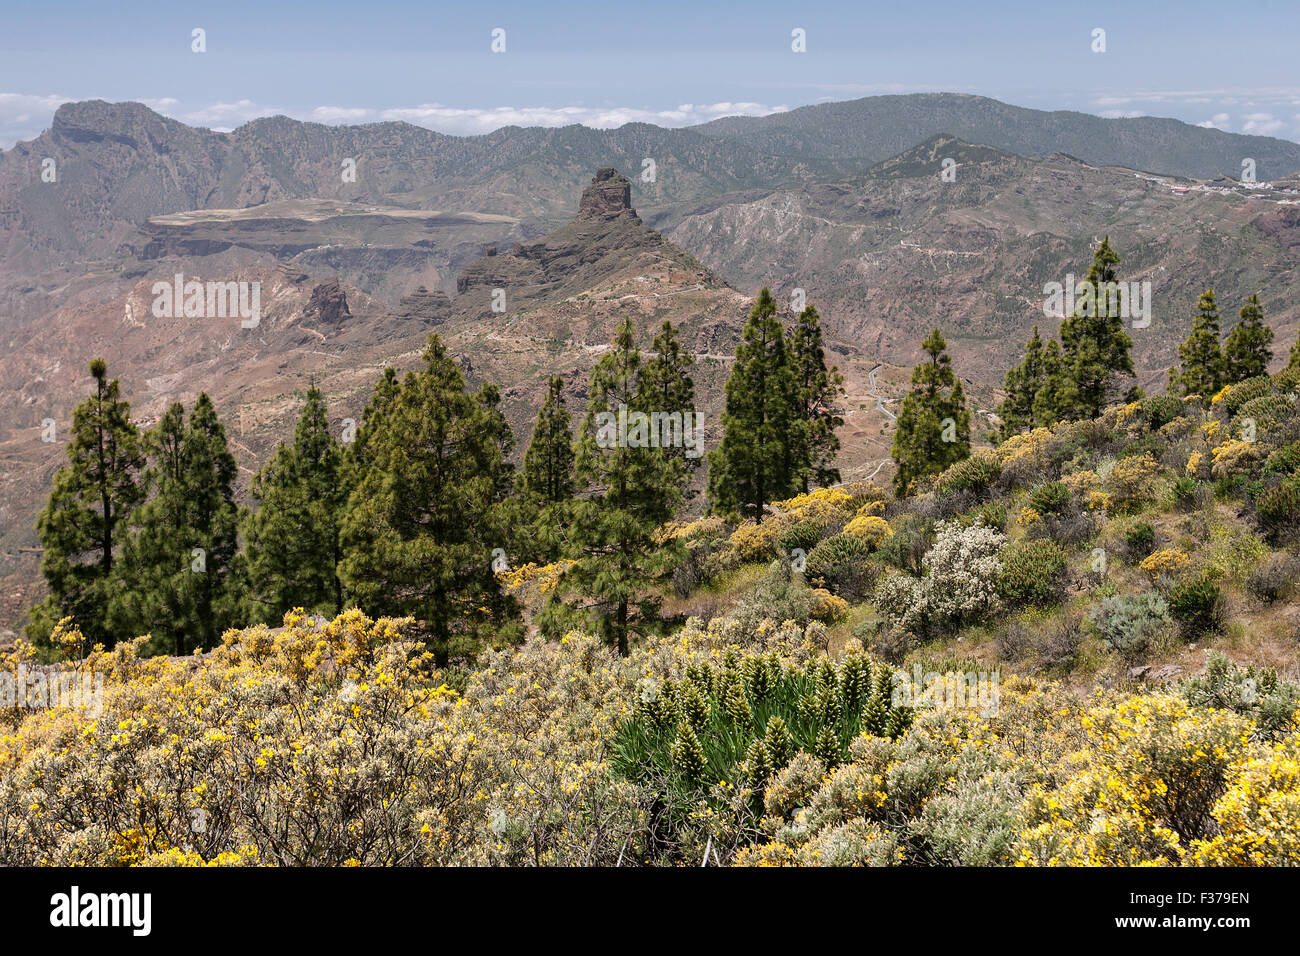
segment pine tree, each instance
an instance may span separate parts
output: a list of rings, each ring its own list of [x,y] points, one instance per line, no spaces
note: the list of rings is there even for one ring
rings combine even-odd
[[[835,413],[835,408],[844,394],[844,379],[837,367],[826,367],[822,334],[818,311],[810,304],[799,315],[797,325],[791,336],[791,355],[801,422],[805,428],[804,444],[806,448],[807,466],[803,471],[802,490],[807,493],[810,482],[826,488],[840,481],[840,473],[834,465],[840,445],[836,430],[844,421]]]
[[[795,377],[786,348],[783,329],[776,317],[777,307],[768,289],[762,290],[743,330],[741,344],[737,347],[733,369],[725,388],[725,406],[722,415],[723,436],[719,446],[710,453],[709,498],[713,508],[726,513],[737,513],[761,522],[765,504],[797,494],[803,486],[806,461],[798,462],[796,452],[803,442]]]
[[[909,486],[916,479],[938,473],[970,455],[970,422],[961,384],[953,372],[943,336],[935,329],[922,343],[923,350],[929,354],[929,360],[914,367],[909,394],[904,398],[899,414],[891,454],[899,468],[894,482],[899,496],[906,494]]]
[[[496,443],[500,454],[500,463],[494,495],[494,502],[501,502],[509,497],[515,485],[515,468],[509,459],[515,444],[513,431],[501,408],[501,394],[499,389],[493,382],[483,382],[475,397],[485,411],[488,430],[490,435]]]
[[[576,471],[585,496],[578,502],[573,531],[580,557],[564,576],[564,591],[579,595],[597,615],[599,632],[623,654],[627,654],[630,634],[642,630],[658,609],[652,583],[670,569],[678,555],[674,549],[655,544],[655,529],[671,518],[682,499],[685,474],[663,448],[650,447],[631,422],[625,432],[619,425],[621,409],[643,411],[658,398],[650,393],[631,321],[625,321],[617,330],[612,349],[603,355],[592,370],[588,391],[588,404],[577,442]]]
[[[501,425],[486,402],[466,390],[463,374],[436,333],[423,354],[424,368],[409,373],[397,387],[382,386],[384,400],[367,419],[361,459],[366,462],[349,497],[342,525],[343,558],[338,573],[352,600],[370,615],[414,616],[440,667],[455,658],[473,659],[485,642],[510,640],[518,635],[516,603],[500,592],[492,570],[492,554],[503,539],[496,502],[503,474]]]
[[[1117,282],[1116,267],[1121,261],[1105,237],[1094,253],[1093,261],[1085,278],[1093,294],[1085,296],[1075,310],[1075,314],[1061,322],[1060,336],[1064,368],[1068,385],[1064,394],[1069,419],[1089,419],[1098,417],[1117,391],[1117,379],[1134,374],[1131,354],[1132,340],[1124,330],[1118,302],[1112,302],[1111,291]]]
[[[41,571],[51,594],[32,611],[28,635],[35,641],[44,641],[60,618],[71,617],[90,645],[101,643],[111,646],[118,636],[109,630],[108,609],[116,558],[125,524],[144,496],[139,474],[145,464],[138,432],[130,419],[130,404],[121,400],[119,380],[107,381],[105,360],[96,357],[88,367],[95,381],[95,393],[74,409],[67,463],[56,473],[48,503],[39,515],[37,529],[43,549]]]
[[[511,542],[521,560],[553,561],[567,551],[567,533],[572,526],[573,501],[576,485],[571,418],[565,404],[562,378],[554,377],[549,381],[547,396],[542,405],[516,481],[518,499],[514,504],[519,515],[514,523],[521,533]]]
[[[1256,294],[1252,294],[1240,311],[1238,323],[1228,335],[1224,350],[1226,384],[1232,384],[1266,374],[1267,367],[1272,358],[1271,343],[1274,336],[1273,330],[1263,323],[1263,310]]]
[[[530,442],[523,459],[523,465],[519,480],[519,489],[522,495],[541,501],[554,503],[573,498],[575,484],[573,443],[570,418],[563,395],[563,380],[558,376],[549,380],[547,396],[540,409]]]
[[[179,401],[169,406],[156,425],[143,436],[149,463],[142,482],[149,499],[134,512],[125,537],[118,575],[122,587],[116,589],[110,605],[110,619],[119,636],[130,637],[152,634],[157,652],[184,654],[184,632],[177,641],[177,626],[188,617],[184,589],[192,558],[185,511],[185,410]]]
[[[1042,383],[1034,397],[1033,404],[1033,417],[1035,425],[1052,426],[1069,417],[1071,409],[1069,401],[1070,383],[1059,343],[1054,339],[1050,339],[1043,350],[1042,369]]]
[[[244,571],[250,619],[278,625],[286,612],[298,606],[331,618],[343,605],[342,587],[336,570],[342,555],[338,532],[345,498],[342,474],[343,448],[331,432],[323,397],[314,384],[309,390],[291,444],[282,444],[252,481],[249,496],[260,504],[256,510],[243,512],[242,525],[245,542]]]
[[[682,347],[678,339],[678,330],[666,320],[652,342],[653,356],[646,362],[642,375],[644,392],[649,406],[644,411],[657,411],[672,415],[680,413],[683,417],[695,414],[695,388],[690,372],[695,360],[693,354]],[[684,444],[663,449],[666,457],[689,477],[699,468],[700,458],[687,455],[688,450]]]
[[[1022,363],[1007,371],[1004,387],[1006,398],[999,407],[999,415],[1002,419],[1001,433],[1004,438],[1032,427],[1036,422],[1034,411],[1035,400],[1044,383],[1043,343],[1039,333],[1038,326],[1034,326],[1031,337],[1026,345]]]
[[[1178,350],[1180,360],[1179,385],[1184,395],[1200,395],[1208,399],[1224,385],[1225,372],[1224,361],[1219,342],[1220,330],[1218,310],[1213,289],[1209,289],[1202,293],[1198,301],[1198,311],[1188,337]]]
[[[186,422],[182,405],[174,403],[147,437],[151,461],[146,484],[153,497],[136,511],[121,564],[117,592],[112,606],[113,620],[136,634],[151,633],[156,640],[171,643],[179,656],[194,647],[211,649],[228,626],[238,623],[239,587],[233,574],[238,542],[238,516],[233,489],[238,467],[228,449],[222,424],[208,395],[201,392]]]

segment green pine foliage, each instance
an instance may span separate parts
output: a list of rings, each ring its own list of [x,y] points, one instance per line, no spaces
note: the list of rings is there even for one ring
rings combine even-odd
[[[710,455],[708,494],[713,510],[762,521],[765,504],[800,492],[809,466],[807,451],[807,429],[800,423],[798,385],[775,301],[765,287],[750,312],[726,387],[725,407],[722,414],[723,438]]]
[[[176,654],[214,647],[226,628],[237,623],[240,588],[235,572],[238,538],[238,512],[233,498],[237,467],[211,399],[201,392],[187,419],[180,403],[171,405],[155,428],[145,435],[150,460],[145,482],[150,498],[133,515],[110,614],[119,637],[151,634],[158,648],[173,648]]]
[[[80,628],[89,646],[100,642],[110,647],[117,637],[107,625],[108,608],[114,587],[115,564],[126,522],[144,497],[140,475],[145,463],[138,432],[130,419],[130,405],[121,399],[119,380],[107,380],[105,361],[97,358],[89,364],[96,392],[75,408],[66,464],[55,474],[52,493],[38,519],[37,529],[43,550],[40,570],[50,591],[46,600],[31,611],[28,637],[39,643],[45,642],[57,622],[67,616]]]
[[[1197,312],[1190,334],[1178,350],[1181,365],[1177,378],[1179,388],[1184,395],[1199,395],[1208,400],[1223,386],[1226,377],[1224,359],[1219,340],[1220,334],[1219,317],[1214,291],[1210,289],[1202,293],[1198,301]]]
[[[499,413],[486,396],[469,394],[460,369],[436,333],[423,354],[424,367],[409,373],[399,385],[387,378],[381,383],[358,438],[358,456],[365,464],[349,497],[342,525],[343,558],[338,572],[351,600],[371,614],[413,618],[441,667],[453,660],[472,660],[484,645],[508,642],[518,635],[515,602],[501,593],[492,570],[492,554],[503,538],[496,507],[505,473]]]
[[[1224,348],[1226,383],[1233,384],[1265,374],[1272,357],[1271,343],[1274,336],[1273,330],[1262,322],[1264,313],[1256,294],[1252,294],[1240,311],[1238,323],[1228,335]]]
[[[309,389],[291,444],[282,444],[251,482],[250,496],[259,506],[243,512],[241,519],[245,545],[243,573],[248,620],[278,625],[287,611],[300,608],[331,617],[343,607],[344,597],[337,569],[342,556],[339,531],[346,496],[342,473],[344,448],[331,431],[322,393],[314,386]]]
[[[653,536],[657,528],[672,517],[681,502],[687,477],[681,459],[667,454],[668,449],[650,446],[628,428],[627,434],[619,434],[620,409],[630,412],[656,408],[657,394],[652,394],[633,325],[627,320],[617,330],[612,346],[593,367],[588,389],[588,403],[577,441],[576,474],[584,495],[576,505],[572,531],[576,563],[566,571],[552,603],[553,621],[563,620],[559,606],[593,615],[600,635],[626,655],[631,634],[642,633],[655,619],[659,600],[651,584],[671,570],[677,556],[674,549],[657,545]],[[575,597],[575,604],[563,604],[565,595]]]
[[[1134,372],[1131,354],[1131,339],[1124,329],[1124,321],[1110,292],[1118,277],[1116,267],[1121,261],[1105,236],[1095,253],[1085,280],[1096,294],[1085,297],[1076,307],[1074,314],[1063,321],[1060,328],[1062,365],[1067,386],[1058,400],[1064,405],[1065,417],[1073,419],[1096,418],[1117,394],[1119,381]]]
[[[695,386],[690,370],[694,363],[694,355],[683,347],[678,338],[678,330],[666,320],[651,344],[652,356],[646,361],[643,373],[644,400],[649,406],[642,411],[657,411],[670,414],[689,414],[695,411]],[[674,461],[678,468],[688,475],[694,475],[702,459],[687,455],[688,450],[683,443],[663,449],[666,457]]]
[[[906,493],[914,481],[937,474],[970,455],[970,418],[960,380],[953,371],[943,335],[936,329],[921,344],[929,358],[914,368],[911,380],[911,389],[903,401],[899,414],[891,454],[898,467],[894,485],[900,496]]]
[[[790,346],[800,421],[806,431],[805,442],[810,466],[803,474],[802,491],[807,492],[812,484],[827,487],[840,482],[840,472],[834,465],[840,446],[835,430],[843,424],[843,419],[836,414],[836,409],[844,394],[844,377],[835,366],[827,368],[819,314],[811,304],[802,310],[790,338]]]
[[[1001,433],[1005,437],[1027,430],[1036,424],[1035,401],[1044,384],[1045,371],[1042,339],[1036,324],[1026,345],[1024,356],[1021,363],[1007,372],[1004,384],[1006,398],[999,407],[998,414],[1002,420]]]
[[[548,381],[547,396],[540,409],[516,484],[519,497],[520,526],[525,532],[523,539],[516,542],[515,548],[521,559],[550,561],[560,557],[567,548],[567,532],[572,523],[576,478],[571,418],[565,403],[562,378],[554,377]]]

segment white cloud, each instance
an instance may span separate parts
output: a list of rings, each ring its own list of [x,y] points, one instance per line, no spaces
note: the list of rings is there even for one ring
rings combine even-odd
[[[1245,114],[1242,129],[1243,133],[1272,136],[1281,131],[1284,125],[1283,121],[1275,118],[1272,114],[1264,112]]]
[[[1143,117],[1148,115],[1145,111],[1139,110],[1125,110],[1113,109],[1102,111],[1099,115],[1103,118],[1134,118]]]
[[[530,107],[458,108],[435,103],[410,107],[364,108],[322,105],[306,111],[264,106],[247,99],[203,105],[184,104],[173,97],[140,99],[153,110],[189,125],[227,132],[255,118],[280,115],[333,125],[402,121],[450,134],[465,135],[483,134],[510,125],[554,127],[575,124],[601,129],[613,128],[635,121],[669,127],[689,126],[730,115],[760,116],[788,110],[789,106],[727,101],[708,104],[680,104],[676,108],[652,109],[633,107]],[[53,114],[60,104],[72,101],[70,97],[0,94],[0,148],[11,148],[16,141],[34,138],[50,126]]]
[[[1230,115],[1226,113],[1217,113],[1208,120],[1202,121],[1195,125],[1204,128],[1212,128],[1227,132],[1230,119]]]
[[[784,111],[787,107],[745,102],[720,102],[712,104],[682,104],[674,109],[655,110],[630,107],[526,107],[460,108],[434,104],[377,110],[326,106],[316,107],[306,118],[325,123],[353,123],[401,121],[451,134],[467,135],[487,133],[505,126],[533,126],[554,127],[577,124],[600,129],[614,128],[629,123],[640,122],[671,127],[693,125],[728,115],[763,115]]]
[[[177,102],[173,100],[168,108],[159,108],[159,112],[192,126],[228,131],[253,119],[280,114],[285,111],[274,108],[259,106],[246,98],[233,103],[217,103],[194,110],[179,109]]]
[[[16,142],[32,140],[49,127],[53,114],[62,103],[71,102],[72,98],[55,94],[39,95],[0,93],[0,148],[11,148]]]

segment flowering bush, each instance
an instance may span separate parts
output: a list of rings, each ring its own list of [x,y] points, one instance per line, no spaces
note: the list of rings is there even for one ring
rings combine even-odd
[[[1214,478],[1222,478],[1237,474],[1248,473],[1260,456],[1258,445],[1254,442],[1248,442],[1231,438],[1212,449],[1213,462],[1211,472]]]
[[[1117,462],[1111,470],[1108,479],[1115,503],[1120,506],[1133,504],[1151,497],[1154,485],[1154,481],[1160,471],[1159,465],[1150,453],[1146,452],[1140,455],[1123,458]]]
[[[854,517],[843,529],[843,534],[856,539],[867,545],[871,549],[877,548],[883,541],[894,533],[889,523],[882,518],[874,515]]]
[[[1186,552],[1179,548],[1170,548],[1157,551],[1149,555],[1141,561],[1139,567],[1153,582],[1161,578],[1178,574],[1191,566],[1191,557]]]
[[[289,614],[283,627],[231,631],[213,652],[198,658],[140,658],[141,640],[94,652],[78,665],[105,678],[102,713],[56,708],[25,713],[0,736],[0,865],[607,865],[699,863],[709,843],[722,862],[761,865],[1217,864],[1268,865],[1300,862],[1300,776],[1294,689],[1263,673],[1220,666],[1176,695],[1099,693],[1087,701],[1062,686],[1013,677],[1001,681],[994,710],[900,705],[893,692],[897,678],[852,641],[839,659],[827,658],[824,626],[691,619],[671,638],[646,641],[620,660],[602,642],[578,633],[487,654],[459,694],[445,683],[423,647],[403,639],[406,622],[370,619],[352,610],[327,623]]]
[[[823,588],[815,588],[811,590],[810,605],[810,614],[813,619],[829,624],[833,624],[843,620],[848,616],[848,605],[846,601]]]
[[[877,603],[882,613],[903,629],[917,633],[926,633],[934,625],[957,624],[984,614],[998,606],[997,581],[1003,569],[998,555],[1007,540],[1002,533],[981,524],[974,524],[964,528],[956,521],[936,524],[934,542],[923,558],[923,576],[919,579],[904,575],[893,575],[883,580],[877,588]]]
[[[764,562],[772,560],[777,555],[779,535],[794,521],[782,523],[772,518],[759,523],[745,521],[736,528],[729,540],[729,552],[740,563]]]

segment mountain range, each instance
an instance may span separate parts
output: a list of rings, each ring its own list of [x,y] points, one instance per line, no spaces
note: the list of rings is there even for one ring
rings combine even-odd
[[[39,590],[34,519],[63,453],[61,443],[40,441],[42,420],[52,417],[62,435],[88,386],[87,361],[102,354],[143,422],[206,389],[227,422],[244,482],[290,429],[308,382],[321,384],[336,422],[358,417],[383,366],[412,367],[430,330],[443,335],[473,381],[495,380],[522,449],[549,375],[563,375],[575,411],[585,398],[586,375],[622,318],[632,316],[646,341],[665,319],[682,326],[685,344],[695,351],[702,413],[715,424],[731,355],[754,293],[766,285],[786,304],[801,290],[822,314],[831,356],[848,377],[841,466],[846,478],[878,474],[887,467],[891,415],[926,330],[941,327],[985,429],[1001,380],[1034,324],[1055,331],[1043,308],[1043,284],[1084,273],[1093,247],[1106,234],[1122,256],[1121,277],[1153,282],[1153,322],[1132,332],[1139,382],[1158,390],[1190,323],[1199,291],[1214,286],[1227,317],[1257,291],[1283,356],[1300,326],[1300,145],[1149,118],[1117,120],[1023,109],[976,96],[925,94],[870,98],[673,130],[635,123],[615,130],[506,128],[480,137],[454,137],[399,123],[337,128],[274,116],[225,133],[190,128],[138,104],[74,103],[59,107],[50,130],[0,156],[0,627],[15,627]],[[153,283],[175,277],[260,283],[263,316],[255,329],[233,320],[158,317],[151,308]],[[1239,182],[1244,157],[1254,159],[1258,183]]]

